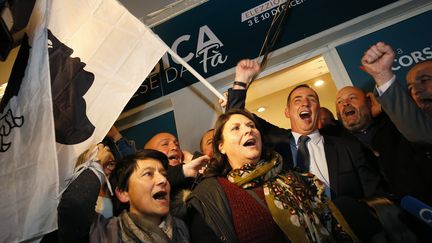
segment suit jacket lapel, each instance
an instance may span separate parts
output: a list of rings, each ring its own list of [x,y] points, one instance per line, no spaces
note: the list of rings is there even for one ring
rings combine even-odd
[[[289,169],[293,169],[294,168],[294,164],[293,160],[294,162],[293,155],[291,149],[291,143],[294,143],[295,145],[294,137],[291,132],[291,130],[289,130],[288,141],[288,145],[289,145],[288,149],[288,153],[286,153],[290,156],[287,156],[291,159],[286,163],[289,167]]]
[[[336,196],[338,193],[338,183],[339,185],[338,177],[339,159],[337,154],[337,150],[336,146],[332,140],[326,136],[322,136],[324,137],[324,143],[325,155],[326,157],[329,176],[329,182],[331,187],[331,191],[332,197]]]

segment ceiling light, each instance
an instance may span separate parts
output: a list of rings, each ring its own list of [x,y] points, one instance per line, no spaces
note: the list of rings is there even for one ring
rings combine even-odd
[[[324,83],[324,81],[320,79],[320,80],[315,81],[314,86],[318,87],[323,85]]]
[[[264,107],[260,107],[257,109],[258,110],[256,111],[261,113],[265,111],[267,109]]]

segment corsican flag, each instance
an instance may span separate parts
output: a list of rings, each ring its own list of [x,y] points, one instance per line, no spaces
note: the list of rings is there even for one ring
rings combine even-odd
[[[78,155],[90,146],[102,140],[129,100],[162,56],[167,50],[167,46],[144,25],[115,0],[37,0],[28,26],[29,48],[22,46],[20,52],[28,49],[28,55],[20,55],[21,61],[26,68],[20,70],[14,67],[13,75],[15,91],[8,87],[0,112],[0,182],[2,182],[0,208],[3,220],[0,224],[0,242],[16,242],[31,239],[56,229],[58,194],[65,185],[65,179],[71,175]]]

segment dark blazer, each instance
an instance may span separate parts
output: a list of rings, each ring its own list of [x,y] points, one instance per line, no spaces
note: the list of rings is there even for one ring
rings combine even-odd
[[[398,197],[409,195],[416,197],[432,206],[432,144],[416,143],[410,142],[403,136],[385,113],[374,119],[374,125],[377,126],[376,131],[371,140],[370,147],[378,153],[378,166],[388,186],[390,191]]]
[[[378,96],[375,88],[375,92],[377,98],[383,109],[398,130],[408,141],[413,142],[426,143],[432,144],[432,117],[418,107],[408,94],[407,90],[401,87],[400,83],[396,80],[381,96]]]
[[[324,146],[329,174],[332,197],[333,199],[342,196],[350,196],[356,198],[370,197],[378,194],[382,192],[382,179],[379,173],[370,162],[366,158],[366,148],[360,142],[353,140],[342,138],[328,136],[324,136]]]
[[[381,178],[378,172],[374,168],[366,159],[365,151],[366,149],[362,144],[354,139],[340,138],[328,136],[324,136],[324,144],[331,188],[331,194],[333,199],[341,196],[349,196],[357,198],[369,197],[381,192]],[[280,128],[253,114],[257,121],[257,125],[263,134],[262,135],[265,144],[276,151],[281,154],[284,160],[284,169],[293,169],[293,159],[290,144],[291,140],[294,139],[290,129]],[[234,108],[245,108],[246,90],[238,90],[228,89],[228,95],[227,110]]]

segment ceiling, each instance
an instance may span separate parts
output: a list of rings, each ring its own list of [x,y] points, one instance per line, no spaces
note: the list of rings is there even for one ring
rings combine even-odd
[[[330,74],[327,66],[322,55],[285,69],[266,76],[253,82],[247,93],[246,108],[253,113],[257,113],[257,109],[261,107],[266,107],[265,111],[259,114],[260,117],[275,125],[285,128],[290,128],[289,120],[284,116],[284,112],[286,105],[286,100],[289,93],[294,87],[300,84],[307,84],[313,88],[317,93],[320,99],[320,105],[327,108],[335,114],[335,107],[334,102],[337,89]],[[313,84],[320,79],[324,81],[323,85],[318,87]]]
[[[119,0],[133,15],[139,19],[148,26],[150,27],[167,20],[190,9],[208,1],[209,0],[145,0],[145,4],[142,0]]]
[[[328,68],[322,56],[318,56],[301,63],[266,76],[253,82],[253,89],[248,91],[248,95],[255,97],[255,99],[268,95],[275,92],[277,90],[285,89],[303,82],[317,77],[325,74],[329,72]]]

